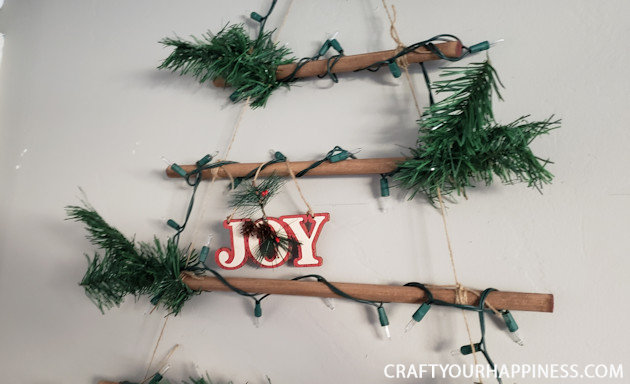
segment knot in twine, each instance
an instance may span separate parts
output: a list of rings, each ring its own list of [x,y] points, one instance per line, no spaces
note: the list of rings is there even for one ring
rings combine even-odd
[[[396,44],[395,52],[397,54],[406,48],[406,46],[401,40],[398,32],[395,26],[397,15],[396,9],[394,5],[391,6],[391,14],[385,0],[381,0],[386,11],[390,24],[390,35]],[[402,68],[406,70],[409,65],[406,55],[404,55],[396,59],[396,63]]]

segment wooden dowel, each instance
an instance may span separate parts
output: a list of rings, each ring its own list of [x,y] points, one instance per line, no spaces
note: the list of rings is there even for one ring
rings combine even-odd
[[[406,159],[401,157],[398,158],[349,159],[333,163],[325,162],[310,171],[305,175],[311,176],[348,175],[362,175],[387,173],[393,171],[401,161]],[[261,163],[239,163],[235,164],[231,164],[218,168],[217,178],[228,178],[227,171],[233,177],[240,177],[244,176],[251,171],[258,168]],[[288,176],[288,171],[285,163],[271,164],[260,172],[259,176],[263,177],[268,176],[274,173],[279,176]],[[296,174],[311,165],[314,161],[301,161],[297,162],[289,162],[292,171]],[[212,170],[209,169],[202,172],[203,179],[212,179]],[[168,166],[166,173],[168,177],[181,177]],[[195,165],[182,165],[182,167],[187,173],[195,169]]]
[[[330,72],[337,73],[349,72],[364,68],[376,62],[387,60],[396,54],[395,50],[381,51],[341,57]],[[314,61],[308,62],[295,75],[296,78],[301,78],[325,75],[327,72],[327,58]],[[432,53],[425,47],[421,47],[405,56],[409,64],[441,59],[438,56]],[[462,50],[462,45],[456,41],[434,44],[448,57],[460,57]],[[296,64],[279,65],[276,72],[276,78],[281,79],[285,78],[291,74],[296,68]],[[215,86],[222,87],[226,86],[225,82],[222,78],[218,78],[213,82]]]
[[[227,281],[234,286],[247,292],[267,294],[310,296],[335,298],[339,296],[334,293],[323,283],[312,281],[300,281],[273,279],[245,278],[228,278]],[[414,287],[348,283],[332,283],[339,289],[356,298],[380,302],[413,303],[421,303],[426,300],[424,292]],[[503,309],[542,312],[552,312],[554,305],[553,294],[507,292],[497,291],[489,294],[487,300],[491,305],[498,309]],[[200,278],[190,277],[184,277],[183,282],[193,290],[214,291],[229,291],[230,289],[214,277],[205,276]],[[434,298],[455,304],[456,290],[448,288],[432,288]],[[465,304],[472,305],[478,304],[478,296],[469,293]]]

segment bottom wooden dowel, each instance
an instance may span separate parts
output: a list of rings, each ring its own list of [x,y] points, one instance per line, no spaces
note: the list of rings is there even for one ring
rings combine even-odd
[[[300,281],[273,279],[245,278],[228,278],[227,281],[234,286],[247,292],[256,293],[323,297],[339,297],[322,283],[314,281]],[[423,303],[426,299],[424,292],[417,288],[393,285],[382,285],[347,283],[335,283],[334,285],[351,296],[362,299],[380,302],[415,303]],[[489,294],[486,301],[497,309],[519,310],[541,312],[553,312],[554,300],[552,294],[509,292],[497,291]],[[230,289],[214,277],[206,276],[202,277],[186,277],[182,280],[192,289],[206,291],[229,291]],[[456,289],[433,287],[431,289],[435,298],[446,302],[455,303]],[[464,304],[476,305],[478,301],[478,296],[469,293]]]

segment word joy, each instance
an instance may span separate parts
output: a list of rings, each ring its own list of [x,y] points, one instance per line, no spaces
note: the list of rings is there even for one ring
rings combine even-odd
[[[316,243],[324,225],[330,218],[329,213],[317,213],[312,216],[306,215],[296,215],[282,216],[278,218],[267,218],[268,223],[278,236],[295,238],[299,243],[297,256],[293,261],[294,267],[314,267],[322,265],[322,258],[316,255]],[[224,247],[218,249],[215,253],[215,261],[221,268],[231,270],[241,268],[249,258],[262,268],[275,268],[285,264],[290,255],[289,250],[278,249],[273,259],[267,258],[258,258],[254,257],[261,241],[255,237],[242,235],[242,225],[251,219],[224,220],[223,226],[230,231],[231,248]]]

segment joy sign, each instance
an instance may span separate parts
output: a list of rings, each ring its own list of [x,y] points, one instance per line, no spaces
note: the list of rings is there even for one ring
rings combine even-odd
[[[324,225],[330,218],[329,213],[317,213],[312,216],[306,215],[296,215],[282,216],[278,218],[267,218],[268,223],[278,236],[294,238],[299,244],[297,248],[297,256],[293,261],[293,265],[297,267],[314,267],[322,265],[322,258],[316,255],[316,243]],[[252,259],[258,266],[266,268],[275,268],[284,264],[292,253],[287,249],[278,249],[275,253],[273,258],[258,258],[254,257],[261,241],[256,237],[243,235],[242,230],[243,224],[251,219],[233,219],[223,221],[223,226],[230,231],[231,248],[226,247],[218,249],[215,253],[215,261],[221,268],[230,270],[242,267],[248,259]]]

